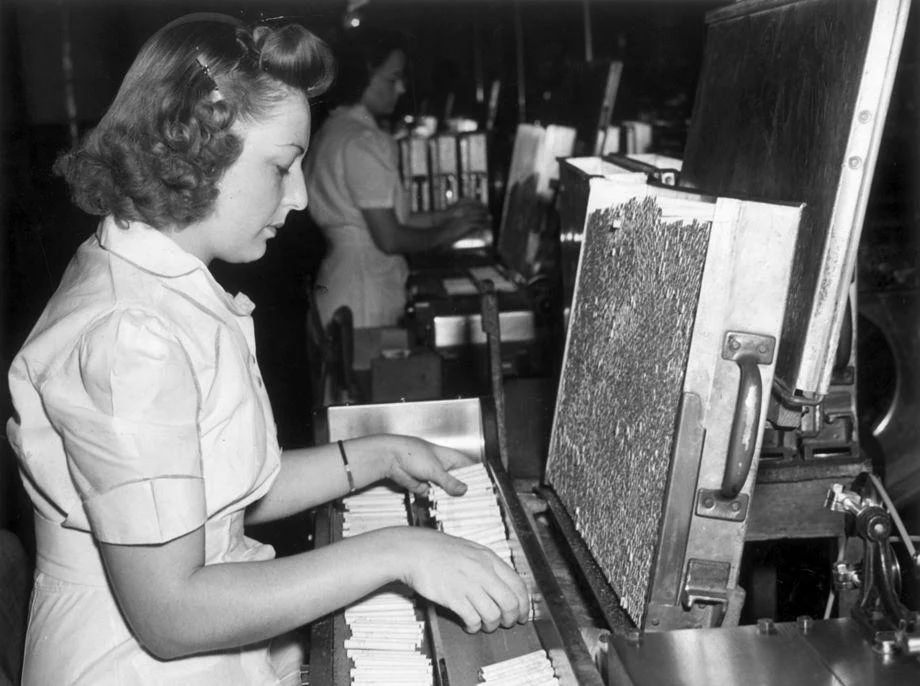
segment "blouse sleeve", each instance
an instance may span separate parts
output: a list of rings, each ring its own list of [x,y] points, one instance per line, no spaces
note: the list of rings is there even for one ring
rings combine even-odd
[[[393,141],[384,135],[375,135],[365,133],[348,141],[344,149],[344,173],[346,184],[357,207],[361,209],[374,209],[395,207],[394,189],[398,186],[399,176],[396,156]]]
[[[52,399],[49,414],[63,439],[72,478],[81,498],[92,530],[97,540],[122,544],[153,544],[172,540],[204,524],[206,513],[197,422],[199,395],[196,380],[186,352],[159,317],[139,310],[116,311],[96,322],[83,337],[60,376],[59,391],[46,394]]]

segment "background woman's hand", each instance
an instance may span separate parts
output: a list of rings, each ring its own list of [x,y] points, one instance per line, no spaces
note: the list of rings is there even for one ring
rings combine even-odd
[[[389,465],[385,475],[399,485],[418,495],[427,494],[429,481],[435,483],[452,495],[462,495],[466,489],[465,484],[449,474],[447,470],[472,464],[474,460],[465,454],[452,448],[431,443],[423,439],[406,436],[396,436]]]
[[[406,530],[392,530],[394,534],[404,536],[403,544],[394,546],[406,571],[401,576],[403,582],[428,599],[449,609],[459,617],[468,632],[493,631],[500,625],[507,628],[527,621],[530,609],[530,599],[527,587],[518,574],[492,551],[476,543],[428,529],[413,527]]]
[[[444,224],[445,232],[450,238],[449,243],[470,233],[491,229],[491,218],[487,207],[479,201],[471,198],[463,198],[446,210],[447,218]]]

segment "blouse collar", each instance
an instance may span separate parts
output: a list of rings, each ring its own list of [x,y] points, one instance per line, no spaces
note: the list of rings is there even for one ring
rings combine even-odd
[[[183,249],[164,233],[144,223],[132,221],[120,226],[112,216],[107,216],[100,223],[96,236],[101,247],[143,270],[164,278],[173,279],[201,272],[219,297],[236,314],[249,315],[255,307],[251,300],[242,292],[232,297],[217,283],[206,266],[200,259]]]

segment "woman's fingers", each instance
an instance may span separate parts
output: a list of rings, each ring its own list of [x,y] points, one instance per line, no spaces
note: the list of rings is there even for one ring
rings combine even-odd
[[[424,541],[427,549],[424,553],[411,555],[406,559],[414,569],[406,580],[417,591],[431,600],[447,607],[457,614],[467,631],[493,631],[500,626],[510,627],[516,622],[526,621],[530,610],[530,601],[526,586],[516,572],[488,548],[473,542],[430,531],[418,534],[418,540]]]
[[[466,454],[453,448],[436,444],[431,444],[435,455],[443,468],[448,470],[460,467],[467,466],[475,463],[477,461]]]
[[[501,564],[496,568],[496,573],[504,584],[508,594],[502,601],[502,607],[508,608],[509,616],[512,616],[511,622],[517,621],[523,623],[528,620],[531,608],[531,599],[529,591],[524,581],[516,571],[506,564]],[[509,627],[509,624],[502,624]]]
[[[466,598],[476,613],[478,620],[478,625],[465,621],[465,630],[471,633],[480,630],[488,633],[494,631],[502,620],[505,613],[492,596],[483,587],[472,589]],[[494,593],[494,589],[489,590]]]
[[[467,484],[458,479],[447,472],[442,470],[441,472],[431,479],[431,481],[441,487],[446,492],[452,496],[461,496],[467,491]]]
[[[453,611],[464,625],[464,630],[468,633],[475,633],[479,631],[482,626],[482,621],[478,612],[469,599],[465,597],[461,597],[448,607]]]

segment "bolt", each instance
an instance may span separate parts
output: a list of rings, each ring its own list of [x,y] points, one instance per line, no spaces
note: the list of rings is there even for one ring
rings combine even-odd
[[[654,626],[658,626],[660,623],[660,619],[656,617],[651,619],[651,624]]]
[[[858,119],[860,123],[868,123],[871,119],[871,112],[868,110],[863,110],[858,114]]]
[[[704,508],[709,509],[713,508],[715,505],[715,499],[711,496],[705,496],[702,501]]]
[[[637,629],[630,629],[626,631],[625,638],[628,643],[632,645],[639,645],[642,640],[642,636],[641,632]]]
[[[733,337],[732,336],[729,340],[729,348],[734,351],[737,351],[741,346],[741,345],[738,341],[738,340]]]
[[[776,633],[774,622],[771,618],[761,618],[757,620],[757,629],[759,635],[768,635]]]
[[[730,506],[732,511],[737,512],[741,511],[741,504],[739,501],[735,500],[736,501],[732,501]]]
[[[862,164],[862,160],[859,156],[854,156],[849,158],[848,163],[849,167],[854,170],[859,168]]]
[[[883,655],[892,655],[896,649],[896,643],[894,639],[876,638],[872,649]]]
[[[798,627],[802,633],[808,633],[813,626],[813,618],[808,615],[802,615],[797,617],[796,621]]]
[[[764,344],[760,344],[758,347],[758,352],[762,354],[766,354],[767,352],[767,346]]]

